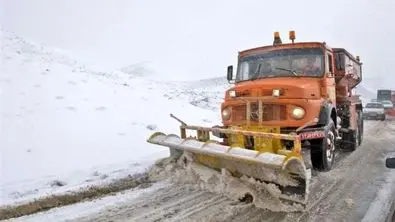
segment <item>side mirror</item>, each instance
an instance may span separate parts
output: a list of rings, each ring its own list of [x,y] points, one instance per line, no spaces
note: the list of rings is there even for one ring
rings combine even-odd
[[[233,66],[231,65],[227,67],[227,80],[230,81],[233,79]]]
[[[389,168],[394,168],[395,170],[395,158],[387,158],[386,161],[386,167]]]

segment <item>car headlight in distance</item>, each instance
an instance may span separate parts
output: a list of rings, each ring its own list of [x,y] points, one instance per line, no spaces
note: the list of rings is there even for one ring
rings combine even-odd
[[[231,116],[231,109],[229,108],[224,108],[226,109],[223,109],[221,114],[222,114],[223,121],[224,120],[229,120]]]
[[[305,110],[303,108],[299,107],[295,107],[295,109],[294,107],[291,113],[292,118],[297,119],[295,120],[299,120],[302,119],[305,115]]]
[[[229,92],[229,96],[232,97],[236,97],[236,91],[232,90],[230,91]]]

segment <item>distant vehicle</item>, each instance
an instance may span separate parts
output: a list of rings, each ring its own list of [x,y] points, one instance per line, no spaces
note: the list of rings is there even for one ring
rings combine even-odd
[[[383,103],[384,109],[392,109],[394,107],[392,101],[390,100],[385,100],[381,101],[382,105]]]
[[[392,99],[392,91],[388,89],[379,89],[381,90],[377,90],[377,101],[382,101],[387,100],[391,101]]]
[[[386,115],[390,116],[395,117],[395,91],[388,89],[380,89],[378,90],[377,91],[377,100],[378,102],[382,102],[385,108]]]
[[[364,109],[363,116],[364,119],[372,119],[384,121],[386,117],[385,113],[385,109],[383,104],[379,102],[369,102],[371,103],[367,103]]]

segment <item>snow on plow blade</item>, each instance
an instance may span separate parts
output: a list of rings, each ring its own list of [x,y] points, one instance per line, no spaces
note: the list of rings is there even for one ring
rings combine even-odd
[[[170,148],[171,155],[179,157],[182,153],[186,152],[193,160],[193,162],[204,165],[217,170],[225,169],[232,173],[233,176],[237,177],[246,176],[262,182],[276,184],[281,192],[281,194],[276,196],[282,201],[288,203],[297,203],[305,206],[307,199],[309,176],[302,158],[296,155],[294,151],[276,153],[266,152],[261,152],[238,147],[232,147],[220,144],[214,141],[208,141],[204,142],[194,138],[186,138],[184,129],[195,129],[199,128],[198,135],[200,130],[211,131],[220,131],[228,133],[233,130],[192,126],[185,125],[181,127],[181,138],[175,134],[166,135],[160,132],[154,133],[147,141],[150,143],[165,146]],[[283,137],[289,139],[299,139],[295,136],[278,134],[277,137]],[[277,136],[269,133],[265,135],[271,138]],[[263,137],[264,133],[255,132]],[[236,130],[231,133],[241,133]],[[255,134],[252,132],[243,132],[249,134]]]

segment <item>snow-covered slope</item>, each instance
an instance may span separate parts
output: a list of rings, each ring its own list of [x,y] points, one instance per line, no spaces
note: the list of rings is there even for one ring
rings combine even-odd
[[[1,163],[0,195],[1,205],[21,201],[55,192],[61,192],[90,184],[108,182],[114,179],[141,171],[158,158],[168,155],[168,149],[146,143],[146,139],[154,131],[162,131],[166,133],[178,133],[178,123],[169,117],[170,112],[190,123],[211,126],[220,123],[219,114],[214,108],[218,108],[224,85],[213,84],[214,89],[208,91],[203,87],[192,90],[190,85],[198,83],[158,82],[145,77],[139,68],[137,73],[128,69],[122,71],[102,72],[96,68],[87,67],[64,55],[60,51],[38,45],[27,41],[10,32],[2,30],[1,49],[0,87],[1,91],[0,115],[1,131],[0,135]],[[63,183],[53,183],[57,180]],[[212,110],[204,109],[209,106]]]
[[[198,107],[215,111],[219,113],[220,106],[219,105],[223,100],[225,90],[232,86],[227,82],[226,78],[219,77],[197,81],[189,82],[183,82],[183,88],[177,88],[169,89],[167,94],[165,96],[170,99],[174,98],[181,98],[188,101],[191,104]]]
[[[155,73],[152,69],[149,68],[149,66],[148,62],[142,62],[140,63],[134,64],[124,67],[119,70],[120,71],[131,76],[135,76],[146,77],[147,75],[151,75]]]
[[[375,99],[376,97],[376,91],[370,88],[369,86],[369,82],[367,80],[366,82],[362,82],[356,89],[356,93],[361,96],[361,99],[364,105],[365,104],[372,100],[370,99]]]

